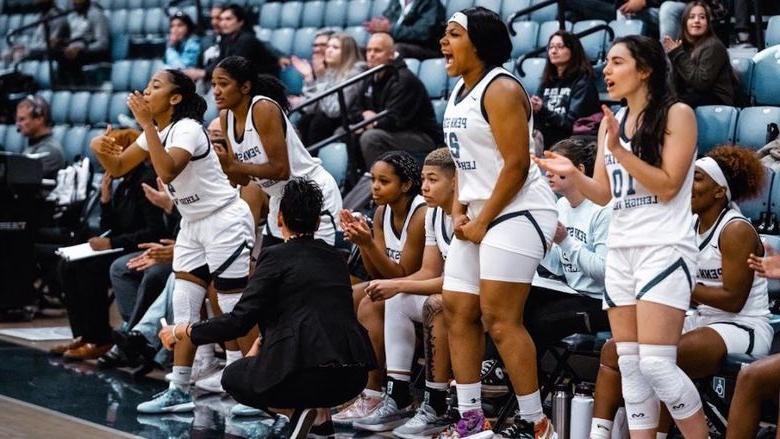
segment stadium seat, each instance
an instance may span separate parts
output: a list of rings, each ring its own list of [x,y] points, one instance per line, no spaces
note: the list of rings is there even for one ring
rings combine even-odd
[[[325,12],[325,1],[319,0],[306,2],[301,15],[301,26],[318,28],[322,25]]]
[[[63,144],[65,140],[66,133],[70,127],[66,125],[55,125],[52,129],[52,137],[61,144]]]
[[[50,104],[52,120],[56,123],[66,123],[69,110],[70,99],[72,95],[70,91],[58,91],[52,94],[52,99]]]
[[[421,62],[417,59],[411,58],[405,58],[404,60],[409,70],[417,76],[420,69]]]
[[[288,94],[296,95],[300,95],[303,91],[304,79],[298,70],[291,66],[285,68],[280,71],[280,79],[283,83],[287,89]]]
[[[341,142],[329,144],[321,148],[318,153],[318,157],[322,161],[322,165],[333,177],[339,186],[343,184],[346,178],[348,163],[348,154],[346,144]]]
[[[346,19],[346,26],[362,26],[364,22],[370,18],[371,6],[371,0],[349,0]]]
[[[727,106],[700,106],[695,110],[697,122],[698,134],[698,155],[705,155],[716,146],[724,144],[733,144],[738,116],[738,111],[736,108]]]
[[[312,44],[318,29],[315,27],[306,27],[297,29],[293,38],[292,54],[301,58],[308,59],[311,57],[312,51]]]
[[[219,108],[218,110],[211,88],[208,92],[204,97],[207,104],[207,109],[204,115],[203,119],[206,126],[215,118],[219,116]]]
[[[150,60],[134,60],[132,63],[132,74],[129,83],[129,90],[134,91],[142,91],[146,86],[151,75],[151,70],[152,64]]]
[[[9,17],[8,22],[8,31],[14,30],[21,26],[22,20],[22,14],[14,14]]]
[[[259,40],[265,42],[269,42],[273,31],[273,29],[267,28],[262,28],[258,26],[254,27],[255,34],[258,39]]]
[[[39,15],[32,13],[28,14],[24,14],[22,18],[22,26],[25,26],[31,24],[37,20]]]
[[[538,22],[543,22],[557,19],[558,9],[557,4],[553,4],[540,9],[535,11],[531,13],[531,20]],[[535,5],[541,3],[546,0],[532,0],[531,5]]]
[[[47,87],[41,83],[39,76],[39,69],[41,62],[36,60],[30,60],[21,62],[17,65],[18,71],[22,73],[33,77],[38,87],[45,88],[50,88],[50,83]]]
[[[0,151],[4,151],[5,147],[4,143],[6,132],[9,128],[11,129],[15,129],[14,125],[0,124]]]
[[[51,103],[53,91],[51,89],[47,89],[45,90],[41,90],[37,92],[37,95],[44,99],[47,103]],[[0,136],[0,140],[4,137]]]
[[[382,16],[385,11],[389,5],[391,0],[373,0],[371,9],[370,13],[370,17],[377,17]]]
[[[25,147],[27,143],[26,139],[16,130],[15,126],[11,125],[6,131],[5,135],[4,144],[6,151],[20,153]]]
[[[437,122],[440,124],[442,123],[447,103],[447,99],[435,99],[431,101],[432,105],[435,113]]]
[[[757,150],[766,144],[767,128],[769,123],[774,123],[780,125],[780,107],[774,107],[765,106],[761,107],[749,107],[742,109],[738,118],[736,134],[736,143],[743,146],[750,147]]]
[[[126,102],[127,100],[127,92],[116,92],[112,94],[110,101],[109,108],[108,119],[110,123],[114,124],[118,123],[118,116],[121,114],[130,115],[130,112]]]
[[[769,209],[771,213],[774,213],[777,218],[780,218],[780,178],[776,175],[772,182],[772,184],[769,195]],[[780,250],[780,247],[774,247],[779,250]]]
[[[474,6],[480,6],[495,12],[500,15],[501,11],[502,5],[502,0],[474,0]]]
[[[429,98],[439,98],[447,95],[447,76],[443,58],[437,58],[435,59],[429,59],[422,61],[419,70],[418,76],[425,86]]]
[[[127,58],[129,54],[130,43],[130,39],[128,35],[123,33],[115,33],[111,35],[110,39],[111,49],[111,60],[116,61],[122,60]]]
[[[128,9],[139,8],[143,8],[144,6],[144,1],[142,0],[126,0],[126,6]]]
[[[81,125],[71,127],[67,132],[62,142],[65,155],[65,160],[68,162],[72,162],[76,156],[84,154],[88,148],[88,140],[86,139],[88,128],[85,126]]]
[[[621,19],[619,20],[613,20],[608,24],[613,30],[616,38],[632,35],[644,35],[644,24],[641,20],[629,19]]]
[[[513,23],[513,27],[516,32],[515,36],[510,35],[513,48],[511,56],[517,58],[535,49],[539,30],[539,24],[532,21],[518,21]]]
[[[128,11],[127,20],[127,33],[134,35],[139,35],[144,33],[144,29],[145,9],[132,9]]]
[[[158,7],[149,9],[146,12],[144,20],[144,33],[149,34],[167,34],[169,26],[169,20],[162,9]]]
[[[302,2],[298,1],[290,1],[282,4],[282,6],[278,26],[285,28],[297,28],[300,24],[302,12],[304,6]]]
[[[500,14],[502,19],[506,20],[514,13],[530,6],[530,0],[503,0]],[[526,16],[520,19],[526,20],[529,18]]]
[[[745,96],[750,96],[751,92],[752,81],[754,65],[752,58],[738,58],[732,57],[731,62],[732,68],[739,82],[740,89]]]
[[[537,47],[546,46],[551,35],[559,30],[559,23],[556,21],[548,21],[540,24],[538,38],[537,43]],[[565,29],[572,31],[572,23],[566,20],[565,25]]]
[[[446,4],[446,17],[451,17],[454,13],[468,8],[473,6],[473,0],[449,0]]]
[[[517,59],[510,58],[509,60],[504,63],[502,67],[509,72],[513,74],[516,74],[516,65]],[[449,78],[450,80],[454,80],[454,82],[451,81],[452,87],[449,87],[451,91],[454,87],[454,85],[459,77],[455,78]]]
[[[370,35],[363,25],[358,26],[353,26],[345,28],[344,32],[351,36],[356,40],[358,47],[365,47],[370,37]]]
[[[8,22],[9,16],[1,13],[0,18],[0,35],[4,35],[7,33],[8,29]]]
[[[519,78],[528,93],[532,95],[537,94],[540,86],[541,85],[542,75],[546,62],[546,58],[529,58],[524,61],[522,67],[525,74]]]
[[[765,43],[767,48],[777,45],[780,45],[780,15],[770,17],[767,27],[765,35]]]
[[[743,215],[756,222],[760,217],[761,213],[769,211],[769,203],[771,192],[775,185],[773,180],[775,180],[773,171],[769,168],[765,168],[765,173],[764,180],[762,184],[762,189],[759,195],[749,200],[738,203]]]
[[[87,121],[90,125],[97,125],[106,123],[108,116],[108,112],[110,100],[110,94],[107,92],[97,92],[92,94],[89,103],[89,107]]]
[[[274,2],[272,3],[265,3],[260,10],[259,23],[259,27],[267,29],[274,29],[279,27],[279,22],[281,14],[282,3]]]
[[[143,4],[145,8],[159,8],[163,7],[170,2],[167,0],[144,0]]]
[[[107,1],[111,4],[110,7],[113,10],[122,9],[126,9],[127,7],[127,0],[109,0]]]
[[[72,94],[69,104],[68,117],[69,123],[78,125],[79,124],[85,124],[87,121],[91,95],[89,91],[80,91]]]
[[[291,28],[281,28],[277,29],[274,29],[271,35],[270,44],[280,52],[284,55],[292,53],[294,34],[295,36],[295,29]]]
[[[607,35],[607,31],[599,31],[581,38],[580,39],[587,57],[592,61],[603,59],[605,50],[605,42]],[[573,24],[573,32],[576,33],[582,32],[597,26],[607,24],[601,20],[584,20]]]
[[[329,27],[337,27],[341,28],[345,26],[347,16],[348,0],[328,0],[326,4],[324,19],[324,26]]]
[[[754,65],[751,86],[751,96],[755,104],[760,105],[780,105],[780,77],[780,45],[763,50],[756,54],[753,58]]]
[[[120,9],[112,11],[109,22],[110,22],[110,30],[112,34],[126,34],[128,27],[128,11],[125,9]]]

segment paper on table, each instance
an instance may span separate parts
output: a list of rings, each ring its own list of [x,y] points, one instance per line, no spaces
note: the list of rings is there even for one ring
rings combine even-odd
[[[548,278],[540,276],[538,273],[535,273],[532,283],[533,286],[544,288],[561,292],[569,294],[580,295],[577,291],[573,289],[566,284],[556,279]]]
[[[75,261],[97,256],[110,254],[123,251],[123,248],[115,248],[106,250],[96,251],[92,249],[88,242],[68,247],[61,247],[55,253],[67,261]]]

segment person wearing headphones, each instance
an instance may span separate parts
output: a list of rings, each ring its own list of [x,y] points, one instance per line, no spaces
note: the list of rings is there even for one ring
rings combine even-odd
[[[42,160],[44,178],[56,178],[58,171],[66,166],[62,144],[52,136],[52,122],[48,103],[40,96],[28,95],[17,104],[16,113],[16,130],[28,139],[28,144],[22,152],[26,154],[43,154]]]

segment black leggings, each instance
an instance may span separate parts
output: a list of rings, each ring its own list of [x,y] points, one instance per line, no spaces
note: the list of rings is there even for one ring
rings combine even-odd
[[[253,407],[265,410],[272,408],[286,409],[325,408],[338,406],[354,398],[364,389],[367,382],[368,372],[367,367],[328,367],[304,369],[292,373],[281,382],[262,392],[253,391],[255,377],[251,374],[251,366],[255,358],[247,357],[233,363],[225,368],[222,379],[223,388],[238,402]]]

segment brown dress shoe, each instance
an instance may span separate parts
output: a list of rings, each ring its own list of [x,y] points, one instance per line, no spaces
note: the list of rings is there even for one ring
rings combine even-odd
[[[70,360],[86,360],[97,359],[109,351],[113,344],[108,344],[98,345],[90,343],[87,343],[78,348],[65,351],[63,357]]]
[[[86,343],[83,342],[81,337],[77,337],[69,342],[57,345],[53,347],[48,352],[55,355],[63,355],[67,351],[72,349],[76,349],[81,347]]]

